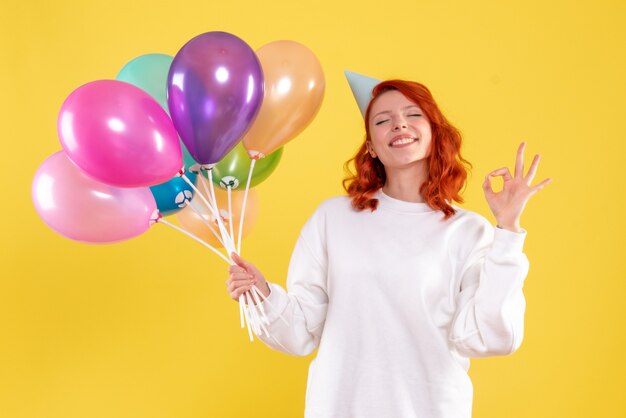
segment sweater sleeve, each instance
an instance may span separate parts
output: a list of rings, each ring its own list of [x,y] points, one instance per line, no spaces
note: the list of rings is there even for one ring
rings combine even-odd
[[[316,212],[303,228],[296,243],[288,269],[287,282],[287,290],[275,283],[270,283],[270,294],[267,301],[262,302],[270,324],[266,327],[270,334],[259,336],[262,341],[272,348],[289,354],[303,356],[310,354],[318,347],[325,321],[328,303],[327,284],[327,261],[325,245],[324,221],[322,215]]]
[[[523,230],[518,233],[494,227],[487,223],[478,233],[476,244],[472,249],[461,271],[461,286],[455,297],[456,310],[451,328],[450,339],[452,344],[463,357],[485,357],[511,354],[518,349],[522,341],[524,332],[524,317],[526,302],[522,289],[529,267],[528,257],[522,252],[527,231]]]

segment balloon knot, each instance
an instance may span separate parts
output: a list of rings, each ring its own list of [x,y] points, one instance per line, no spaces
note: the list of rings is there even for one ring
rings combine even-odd
[[[153,225],[159,221],[163,217],[161,213],[157,210],[159,209],[155,209],[152,214],[150,218],[149,224],[150,226]]]
[[[258,151],[251,150],[247,152],[249,156],[252,160],[258,160],[265,157],[265,156],[262,152]]]

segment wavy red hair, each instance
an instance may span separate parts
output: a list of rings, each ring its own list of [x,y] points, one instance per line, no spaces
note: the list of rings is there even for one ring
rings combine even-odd
[[[420,107],[430,122],[432,134],[431,151],[427,160],[428,166],[428,178],[420,187],[420,193],[427,204],[434,209],[442,211],[446,220],[457,212],[450,206],[450,201],[463,202],[460,192],[465,185],[468,173],[473,165],[461,157],[460,151],[462,140],[461,133],[445,117],[437,105],[429,89],[420,83],[401,80],[387,80],[376,85],[372,92],[373,98],[368,105],[365,116],[365,124],[366,136],[356,155],[344,164],[348,175],[343,181],[343,186],[350,197],[354,208],[359,211],[367,209],[375,211],[379,201],[373,197],[374,193],[385,184],[386,178],[384,166],[378,158],[372,158],[368,152],[366,143],[371,140],[368,122],[372,105],[380,95],[390,90],[397,90]],[[349,169],[353,162],[356,174]]]

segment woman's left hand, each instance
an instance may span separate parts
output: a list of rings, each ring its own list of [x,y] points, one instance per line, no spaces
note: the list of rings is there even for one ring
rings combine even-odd
[[[534,158],[529,169],[528,174],[524,177],[524,168],[523,155],[526,143],[522,142],[518,148],[514,176],[512,176],[507,166],[496,170],[487,175],[483,184],[483,188],[487,202],[497,221],[498,227],[516,232],[521,232],[520,222],[520,218],[528,199],[552,181],[551,177],[534,186],[530,186],[535,176],[540,157],[537,153]],[[500,192],[496,193],[492,190],[490,177],[496,176],[502,176],[504,181],[503,188]]]

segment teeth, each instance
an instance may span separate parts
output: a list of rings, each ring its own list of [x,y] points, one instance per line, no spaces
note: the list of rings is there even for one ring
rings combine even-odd
[[[416,139],[412,138],[402,138],[392,142],[391,146],[405,144],[413,142]]]

